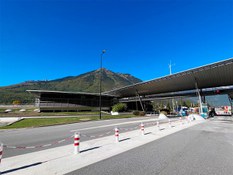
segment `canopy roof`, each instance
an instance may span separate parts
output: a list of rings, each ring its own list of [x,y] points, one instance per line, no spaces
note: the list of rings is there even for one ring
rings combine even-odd
[[[182,91],[169,93],[156,94],[152,95],[146,95],[142,97],[141,98],[142,101],[151,101],[157,99],[157,100],[162,99],[171,99],[176,98],[193,97],[197,97],[197,90],[190,90],[186,91]],[[202,89],[200,93],[202,97],[203,96],[220,95],[224,95],[228,94],[231,99],[233,99],[233,86],[225,86],[221,87],[213,88]],[[121,98],[120,101],[123,102],[130,102],[137,101],[139,100],[137,96],[133,96],[135,97],[129,97]]]
[[[197,83],[199,89],[208,88],[218,87],[223,86],[229,86],[233,85],[233,58],[231,58],[226,60],[207,65],[192,69],[182,72],[159,78],[144,82],[112,90],[104,93],[106,94],[113,95],[120,97],[129,97],[136,96],[138,93],[140,96],[167,93],[182,91],[192,90],[196,89],[195,83]]]

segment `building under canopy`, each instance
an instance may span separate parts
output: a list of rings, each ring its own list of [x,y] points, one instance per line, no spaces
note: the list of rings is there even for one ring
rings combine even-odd
[[[28,92],[33,94],[36,96],[35,105],[40,108],[40,111],[77,111],[94,110],[98,110],[99,104],[99,94],[95,93],[70,92],[62,91],[58,91],[38,90],[27,90]],[[103,94],[101,97],[101,105],[103,110],[110,110],[110,108],[114,103],[115,98],[111,95],[107,95]]]

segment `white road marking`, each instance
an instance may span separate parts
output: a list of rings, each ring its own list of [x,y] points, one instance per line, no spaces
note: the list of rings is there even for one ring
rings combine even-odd
[[[103,128],[112,126],[116,126],[129,124],[136,123],[141,123],[143,121],[156,121],[159,119],[148,119],[150,120],[147,119],[145,120],[141,120],[135,121],[125,122],[114,124],[99,126],[86,128],[73,130],[70,130],[70,132],[75,132],[79,131],[88,130],[100,128]]]

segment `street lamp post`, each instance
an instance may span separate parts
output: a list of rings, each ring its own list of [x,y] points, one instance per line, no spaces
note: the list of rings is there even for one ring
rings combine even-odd
[[[101,95],[102,91],[102,61],[103,55],[106,51],[107,50],[102,50],[100,61],[100,78],[99,82],[100,80],[99,85],[99,119],[103,118],[102,117],[101,113],[102,107],[102,101],[101,97],[102,93]]]

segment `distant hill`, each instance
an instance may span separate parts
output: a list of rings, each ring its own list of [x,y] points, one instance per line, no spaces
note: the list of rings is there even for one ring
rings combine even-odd
[[[23,104],[34,103],[34,97],[30,94],[24,91],[31,89],[36,90],[47,90],[62,91],[85,92],[99,92],[99,83],[100,69],[92,71],[82,74],[78,76],[70,76],[50,81],[28,81],[18,84],[4,87],[0,87],[0,104],[11,104],[15,100],[20,100]],[[142,81],[129,74],[117,73],[111,71],[103,68],[102,77],[102,91],[106,91],[140,82]]]

